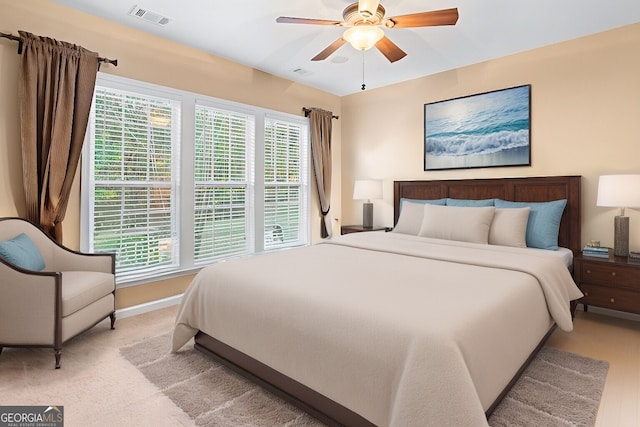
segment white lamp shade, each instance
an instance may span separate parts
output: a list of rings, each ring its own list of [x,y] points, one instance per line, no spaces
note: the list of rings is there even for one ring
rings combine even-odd
[[[626,175],[603,175],[599,177],[597,200],[597,206],[606,207],[633,208],[640,208],[640,174],[628,174]]]
[[[382,199],[382,180],[356,180],[354,185],[353,200],[359,200]]]
[[[384,33],[382,29],[373,25],[357,25],[351,28],[350,28],[343,33],[343,38],[351,44],[355,49],[362,50],[367,50],[373,47],[378,41],[384,37]]]

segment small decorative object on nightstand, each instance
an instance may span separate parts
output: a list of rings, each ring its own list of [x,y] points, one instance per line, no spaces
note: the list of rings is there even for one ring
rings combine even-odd
[[[630,251],[628,255],[628,262],[634,264],[640,264],[640,252],[632,251]]]
[[[386,227],[367,228],[360,225],[347,225],[341,227],[341,235],[360,232],[375,231],[379,231],[384,230],[389,232],[390,228]]]
[[[633,313],[640,314],[640,264],[630,261],[627,257],[615,256],[611,251],[607,258],[590,257],[582,255],[574,256],[574,279],[584,295],[578,302],[584,304],[585,312],[589,305]]]

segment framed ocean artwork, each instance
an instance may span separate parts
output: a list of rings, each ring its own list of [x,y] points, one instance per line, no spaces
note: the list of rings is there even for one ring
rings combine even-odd
[[[531,85],[519,86],[447,100],[424,104],[424,171],[433,170],[517,166],[531,166],[530,114],[531,98]]]

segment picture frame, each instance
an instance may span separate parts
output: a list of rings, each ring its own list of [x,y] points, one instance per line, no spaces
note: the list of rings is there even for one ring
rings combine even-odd
[[[516,166],[531,166],[531,84],[507,88],[424,104],[424,171],[439,170]]]

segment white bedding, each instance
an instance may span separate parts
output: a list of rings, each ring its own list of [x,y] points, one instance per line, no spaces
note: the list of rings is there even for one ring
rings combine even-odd
[[[532,251],[542,251],[544,254],[557,257],[561,259],[564,264],[566,265],[569,270],[571,270],[573,265],[573,252],[567,248],[559,247],[558,250],[550,250],[530,248],[527,250]]]
[[[363,416],[378,426],[435,425],[486,426],[485,412],[555,321],[564,331],[573,328],[568,301],[582,296],[561,259],[542,251],[439,240],[394,233],[350,233],[313,246],[216,264],[201,270],[185,293],[173,334],[173,351],[177,351],[199,330],[264,363]]]

